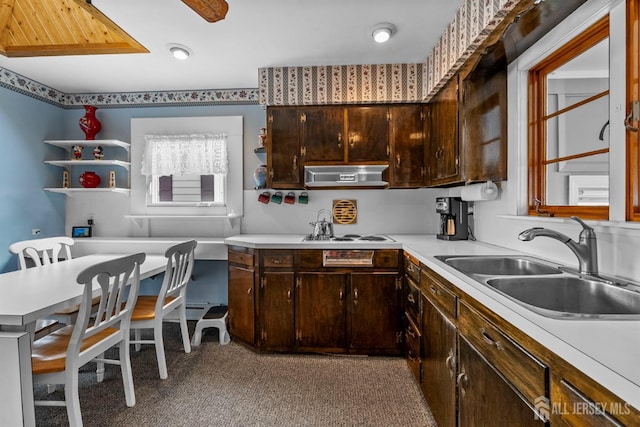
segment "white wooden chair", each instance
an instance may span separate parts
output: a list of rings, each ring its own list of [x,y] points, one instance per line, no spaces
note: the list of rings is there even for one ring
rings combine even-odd
[[[9,247],[9,252],[16,255],[18,256],[18,269],[35,268],[71,259],[71,247],[75,243],[72,238],[64,236],[56,236],[47,238],[27,240],[13,243]],[[51,321],[56,321],[65,324],[73,324],[78,314],[79,305],[75,305],[59,311],[48,316],[47,319],[41,319],[36,324],[35,336],[41,334],[45,326],[51,326]]]
[[[183,343],[185,353],[190,353],[191,349],[186,317],[186,296],[187,286],[190,280],[194,262],[194,252],[198,241],[192,240],[172,246],[166,250],[165,255],[168,260],[163,282],[158,295],[139,295],[132,316],[131,327],[134,331],[135,337],[130,342],[135,345],[136,352],[140,350],[141,344],[155,344],[156,355],[161,380],[168,377],[162,330],[164,321],[176,321],[175,314],[180,324]],[[154,340],[143,340],[141,336],[141,329],[153,329]]]
[[[66,406],[70,427],[82,426],[82,417],[80,408],[78,382],[79,368],[92,360],[102,364],[106,363],[120,365],[126,403],[130,407],[135,406],[135,395],[130,361],[129,330],[131,315],[139,291],[140,273],[140,265],[146,257],[143,252],[92,265],[78,274],[77,282],[85,287],[76,324],[67,326],[34,342],[32,346],[32,370],[34,383],[57,384],[65,384],[65,401],[38,400],[33,403],[38,406]],[[105,351],[114,346],[119,346],[119,360],[103,359]],[[92,316],[92,295],[95,287],[100,289],[98,309],[95,316]]]

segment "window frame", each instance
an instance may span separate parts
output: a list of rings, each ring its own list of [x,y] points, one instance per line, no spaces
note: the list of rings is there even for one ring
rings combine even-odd
[[[626,5],[626,86],[626,105],[630,106],[632,101],[640,101],[640,33],[638,29],[640,24],[640,0],[627,0]],[[630,221],[640,222],[640,132],[626,131],[626,162],[625,166],[627,171],[625,186],[626,198],[625,220]],[[636,128],[640,123],[635,123]]]
[[[555,50],[529,69],[528,74],[528,178],[528,215],[568,217],[573,215],[588,219],[609,219],[610,206],[605,206],[548,205],[546,190],[546,169],[548,162],[546,156],[547,145],[546,136],[546,119],[553,115],[547,115],[547,74],[609,37],[609,13],[601,18],[562,46]],[[609,90],[591,97],[579,104],[583,105],[587,102],[609,94]],[[609,147],[605,150],[599,150],[609,153]],[[561,114],[562,109],[554,114]]]

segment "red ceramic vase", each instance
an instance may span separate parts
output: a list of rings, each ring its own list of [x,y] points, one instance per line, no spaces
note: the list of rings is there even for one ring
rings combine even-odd
[[[85,140],[94,140],[96,135],[101,129],[101,125],[100,121],[96,118],[95,113],[97,109],[96,107],[89,105],[84,105],[85,110],[85,114],[79,121],[79,125],[82,130],[85,134]]]
[[[80,185],[84,188],[95,188],[100,185],[101,179],[99,175],[92,171],[87,171],[80,175],[79,179]]]

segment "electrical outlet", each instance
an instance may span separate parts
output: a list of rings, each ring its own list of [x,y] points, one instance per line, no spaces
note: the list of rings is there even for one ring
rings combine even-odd
[[[30,232],[32,232],[32,236],[36,236],[40,234],[41,230],[36,228],[35,228]]]

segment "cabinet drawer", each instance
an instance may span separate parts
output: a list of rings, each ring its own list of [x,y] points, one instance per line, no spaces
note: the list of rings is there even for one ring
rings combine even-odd
[[[375,267],[380,268],[399,268],[399,254],[398,250],[376,250],[374,254],[373,262]]]
[[[228,251],[228,262],[231,263],[238,264],[250,267],[254,267],[254,255],[251,253],[242,253],[234,251]]]
[[[625,425],[613,417],[604,410],[604,408],[617,410],[621,412],[629,412],[624,403],[616,402],[599,402],[598,405],[570,383],[562,379],[558,381],[554,381],[552,393],[554,405],[561,410],[556,412],[563,425],[581,427],[604,427],[613,426],[620,427]]]
[[[407,276],[412,278],[416,283],[420,284],[420,268],[419,261],[410,255],[406,254],[404,255],[405,267],[405,272]]]
[[[294,263],[294,259],[293,252],[285,250],[281,251],[277,251],[264,253],[262,256],[263,267],[268,268],[289,267],[293,267]]]
[[[420,307],[421,301],[421,293],[419,288],[417,284],[411,279],[407,277],[406,284],[404,290],[404,305],[407,315],[411,320],[415,324],[419,327],[421,327],[421,319],[422,319]]]
[[[405,332],[406,346],[406,356],[408,365],[418,383],[420,383],[422,379],[421,352],[421,348],[420,344],[421,340],[421,336],[419,330],[413,322],[409,320],[406,324]]]
[[[496,369],[533,405],[539,396],[547,396],[548,384],[548,368],[539,361],[517,343],[481,315],[461,301],[458,317],[458,323],[460,331]]]
[[[422,281],[421,286],[426,297],[448,316],[452,319],[456,319],[457,296],[446,287],[439,281],[435,278],[437,277],[432,274],[427,273],[424,268],[422,271]]]

